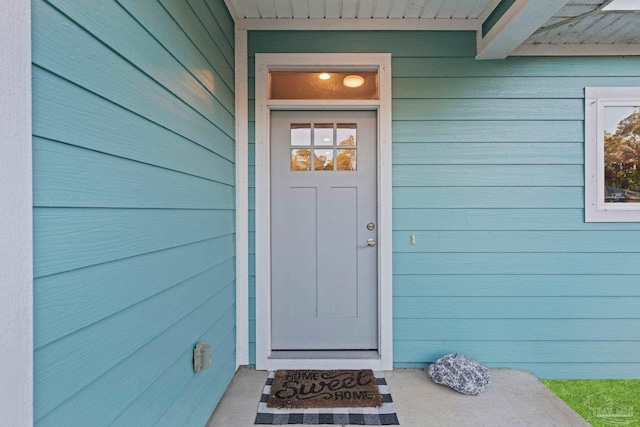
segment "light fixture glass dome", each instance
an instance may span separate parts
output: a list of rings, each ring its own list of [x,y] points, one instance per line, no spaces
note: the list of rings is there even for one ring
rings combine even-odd
[[[365,80],[362,76],[356,75],[347,75],[343,80],[343,85],[350,88],[356,88],[361,86],[364,84]]]

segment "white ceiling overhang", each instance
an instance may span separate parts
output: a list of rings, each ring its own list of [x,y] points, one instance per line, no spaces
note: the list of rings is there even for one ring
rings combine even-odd
[[[500,59],[514,55],[640,55],[640,11],[609,11],[601,10],[613,0],[248,0],[224,0],[236,23],[236,28],[242,30],[414,30],[437,31],[477,31],[477,59]]]

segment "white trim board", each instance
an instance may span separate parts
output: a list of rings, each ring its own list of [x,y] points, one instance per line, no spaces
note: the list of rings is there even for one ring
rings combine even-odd
[[[256,91],[255,134],[256,238],[256,368],[265,371],[282,367],[339,369],[360,366],[376,369],[390,370],[393,366],[392,313],[392,255],[391,140],[391,53],[371,54],[355,54],[256,54]],[[304,109],[370,109],[378,111],[378,220],[379,227],[378,244],[378,297],[379,347],[377,356],[372,358],[336,359],[293,359],[271,358],[270,301],[270,160],[269,156],[270,110],[287,108]],[[367,101],[330,102],[304,101],[269,101],[267,94],[268,73],[270,69],[298,69],[320,67],[332,68],[339,67],[374,67],[379,70],[380,100],[375,102]]]
[[[247,31],[235,28],[235,93],[236,145],[235,160],[236,182],[236,367],[249,364],[249,258],[248,242],[249,238],[248,225],[248,67],[247,44]]]
[[[586,87],[585,92],[585,222],[640,222],[640,203],[611,203],[605,201],[605,156],[604,151],[605,107],[628,106],[637,107],[640,103],[640,87]]]
[[[4,0],[0,17],[0,379],[0,426],[29,426],[33,424],[33,282],[32,185],[32,142],[31,49],[31,9],[29,0]]]
[[[490,30],[487,34],[483,36],[482,25],[477,28],[477,52],[476,59],[503,59],[508,56],[522,43],[568,2],[568,0],[516,0]]]
[[[229,13],[234,21],[235,22],[239,21],[239,16],[236,10],[232,1],[233,0],[224,0],[225,5],[228,9]],[[237,30],[237,26],[236,24],[236,28]]]

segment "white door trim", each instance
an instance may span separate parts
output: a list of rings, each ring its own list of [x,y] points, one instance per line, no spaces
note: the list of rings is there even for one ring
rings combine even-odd
[[[32,167],[31,5],[28,0],[3,0],[0,16],[0,325],[0,379],[0,403],[1,425],[28,426],[33,425],[33,300]]]
[[[363,54],[342,53],[338,54],[256,54],[255,78],[256,82],[255,112],[255,196],[256,236],[255,240],[256,274],[256,368],[262,370],[280,369],[284,367],[296,369],[313,368],[352,368],[356,367],[387,370],[391,370],[393,365],[392,314],[392,175],[391,116],[391,53]],[[270,111],[277,109],[293,109],[342,109],[346,110],[367,109],[378,111],[378,129],[377,159],[378,165],[378,255],[378,321],[379,347],[377,357],[361,358],[329,358],[295,359],[271,358],[271,334],[270,291],[271,287],[270,254],[270,155],[269,145],[270,125]],[[317,69],[323,67],[327,69],[348,68],[374,68],[378,70],[380,99],[376,101],[360,101],[356,100],[342,101],[269,101],[267,87],[269,69]]]
[[[247,43],[247,31],[235,28],[235,100],[236,136],[235,166],[236,178],[236,306],[236,370],[240,365],[249,365],[249,254],[248,247],[249,243],[248,220],[249,209],[248,200],[248,70]]]

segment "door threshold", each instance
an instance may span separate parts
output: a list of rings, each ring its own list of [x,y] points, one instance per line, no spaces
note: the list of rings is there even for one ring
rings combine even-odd
[[[266,370],[291,369],[363,369],[382,370],[381,358],[379,352],[375,350],[361,351],[340,351],[330,350],[328,351],[272,351],[270,356],[267,360]]]
[[[377,350],[324,350],[320,351],[316,350],[275,350],[271,352],[270,359],[350,359],[372,359],[379,358],[379,354]]]

